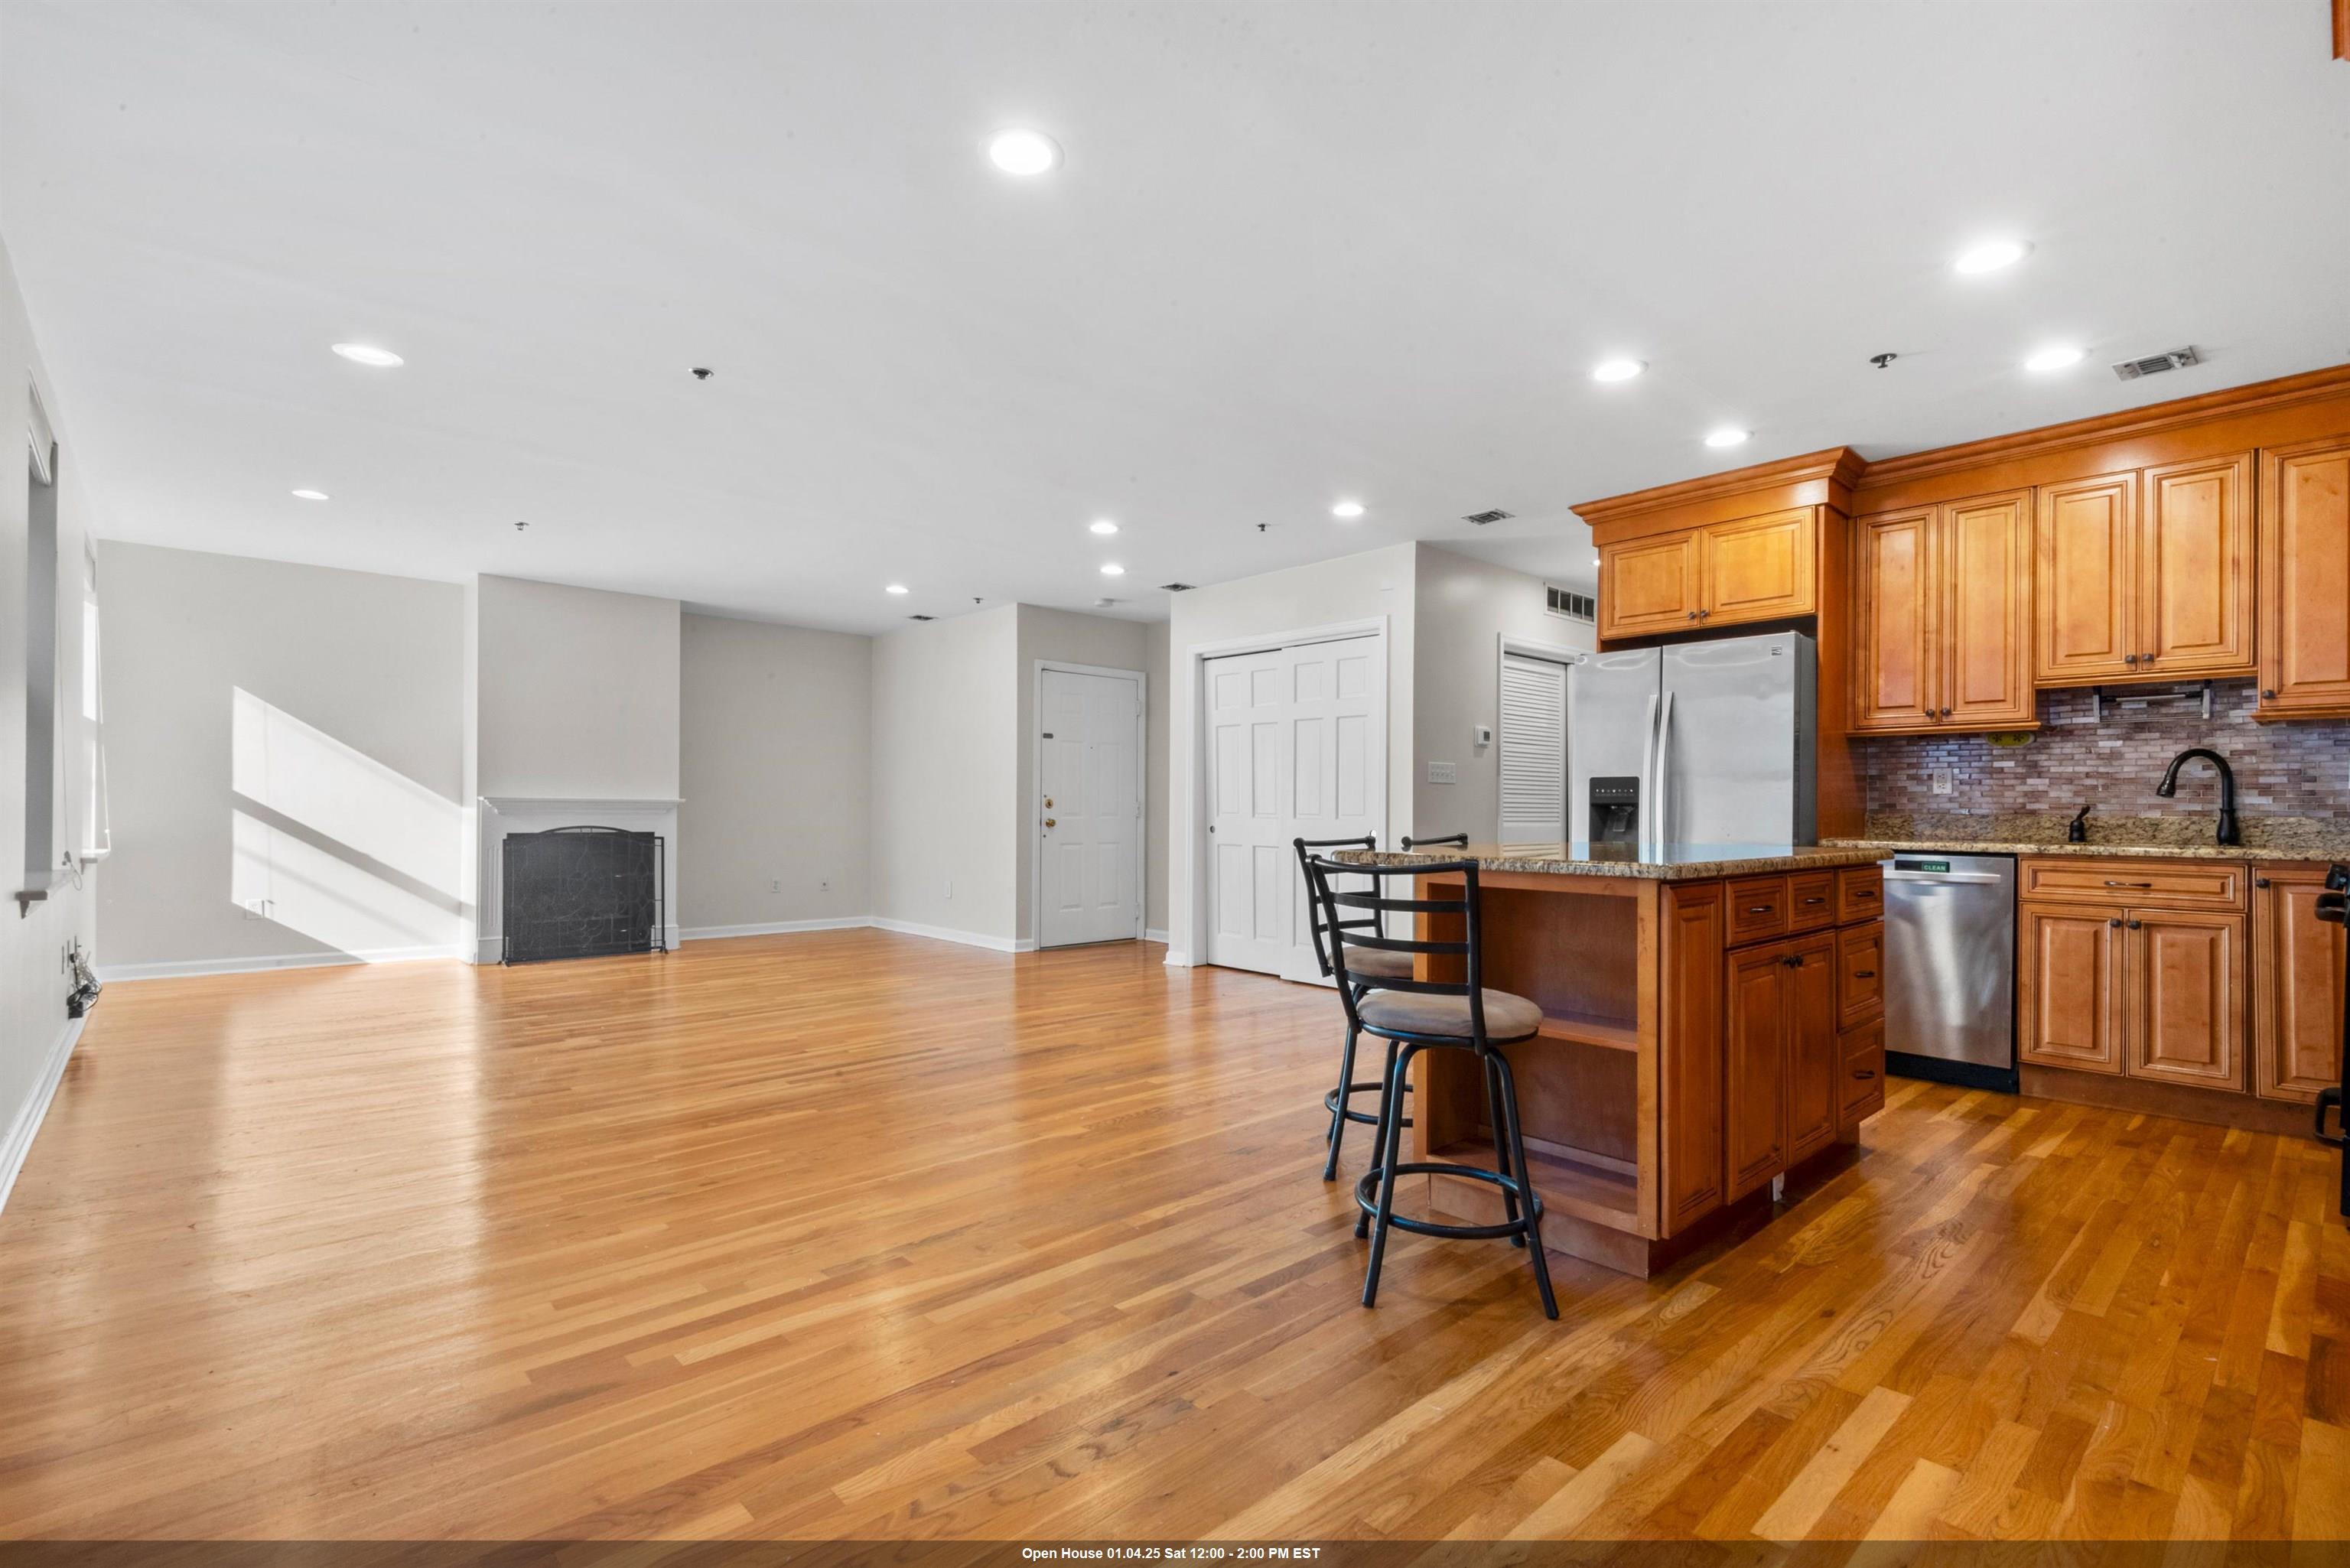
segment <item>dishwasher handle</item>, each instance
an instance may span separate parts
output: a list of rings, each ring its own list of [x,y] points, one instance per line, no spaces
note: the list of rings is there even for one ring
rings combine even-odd
[[[1938,884],[1999,885],[2003,879],[1999,873],[1984,872],[1926,872],[1893,869],[1887,869],[1882,872],[1883,880]]]

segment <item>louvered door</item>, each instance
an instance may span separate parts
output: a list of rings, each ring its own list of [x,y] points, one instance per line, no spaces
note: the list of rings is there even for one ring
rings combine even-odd
[[[1500,839],[1512,844],[1555,843],[1565,839],[1565,665],[1511,652],[1502,659],[1500,724]]]

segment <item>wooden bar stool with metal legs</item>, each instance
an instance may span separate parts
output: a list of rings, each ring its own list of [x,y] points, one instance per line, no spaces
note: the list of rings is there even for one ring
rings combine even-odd
[[[1348,1121],[1376,1127],[1377,1116],[1351,1108],[1352,1095],[1384,1090],[1385,1080],[1354,1081],[1352,1076],[1358,1033],[1350,1014],[1345,1036],[1340,1072],[1336,1086],[1324,1098],[1330,1119],[1325,1137],[1328,1148],[1323,1180],[1335,1180],[1345,1126]],[[1301,868],[1307,877],[1309,926],[1319,971],[1325,979],[1335,979],[1329,933],[1326,929],[1324,906],[1311,895],[1311,851],[1336,848],[1377,850],[1375,835],[1354,838],[1293,841]],[[1413,974],[1410,956],[1363,951],[1358,955],[1357,987],[1368,988]],[[1367,919],[1354,923],[1367,928],[1375,922]]]
[[[1308,887],[1324,909],[1333,938],[1332,961],[1351,1028],[1388,1040],[1387,1090],[1381,1099],[1373,1168],[1357,1183],[1357,1236],[1369,1233],[1371,1243],[1362,1301],[1373,1306],[1389,1229],[1451,1239],[1503,1238],[1528,1250],[1545,1316],[1558,1315],[1539,1230],[1544,1206],[1530,1179],[1512,1070],[1500,1046],[1535,1036],[1543,1014],[1535,1002],[1482,986],[1479,867],[1472,859],[1395,867],[1351,866],[1317,858],[1307,861]],[[1471,1051],[1482,1065],[1498,1169],[1441,1161],[1402,1161],[1398,1116],[1413,1057],[1430,1049]],[[1426,1174],[1483,1181],[1502,1190],[1506,1218],[1499,1224],[1457,1225],[1398,1215],[1393,1210],[1397,1177]],[[1460,973],[1460,980],[1388,980],[1377,989],[1355,984],[1357,968],[1367,953],[1432,958],[1431,969]],[[1383,889],[1390,877],[1455,877],[1463,882],[1461,897],[1389,897]],[[1414,919],[1412,937],[1386,935],[1386,918],[1398,913]],[[1339,876],[1370,878],[1372,891],[1341,891],[1332,880]],[[1370,919],[1340,923],[1358,911]]]

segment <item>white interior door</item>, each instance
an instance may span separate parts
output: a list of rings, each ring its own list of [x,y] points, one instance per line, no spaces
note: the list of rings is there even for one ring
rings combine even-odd
[[[1303,980],[1318,979],[1293,840],[1358,836],[1379,832],[1385,817],[1385,677],[1378,638],[1362,637],[1205,660],[1209,753],[1207,817],[1210,842],[1208,962]]]
[[[1566,839],[1566,667],[1557,662],[1506,652],[1502,656],[1500,717],[1500,838],[1506,844],[1559,843]]]
[[[1138,871],[1142,803],[1138,785],[1142,703],[1139,680],[1132,677],[1047,670],[1040,682],[1039,944],[1045,947],[1137,939],[1141,933],[1141,897]]]

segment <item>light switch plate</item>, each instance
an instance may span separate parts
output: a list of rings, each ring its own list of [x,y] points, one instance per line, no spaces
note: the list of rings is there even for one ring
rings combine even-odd
[[[1428,765],[1428,782],[1431,784],[1457,784],[1456,764],[1451,762],[1440,762],[1430,761]]]

